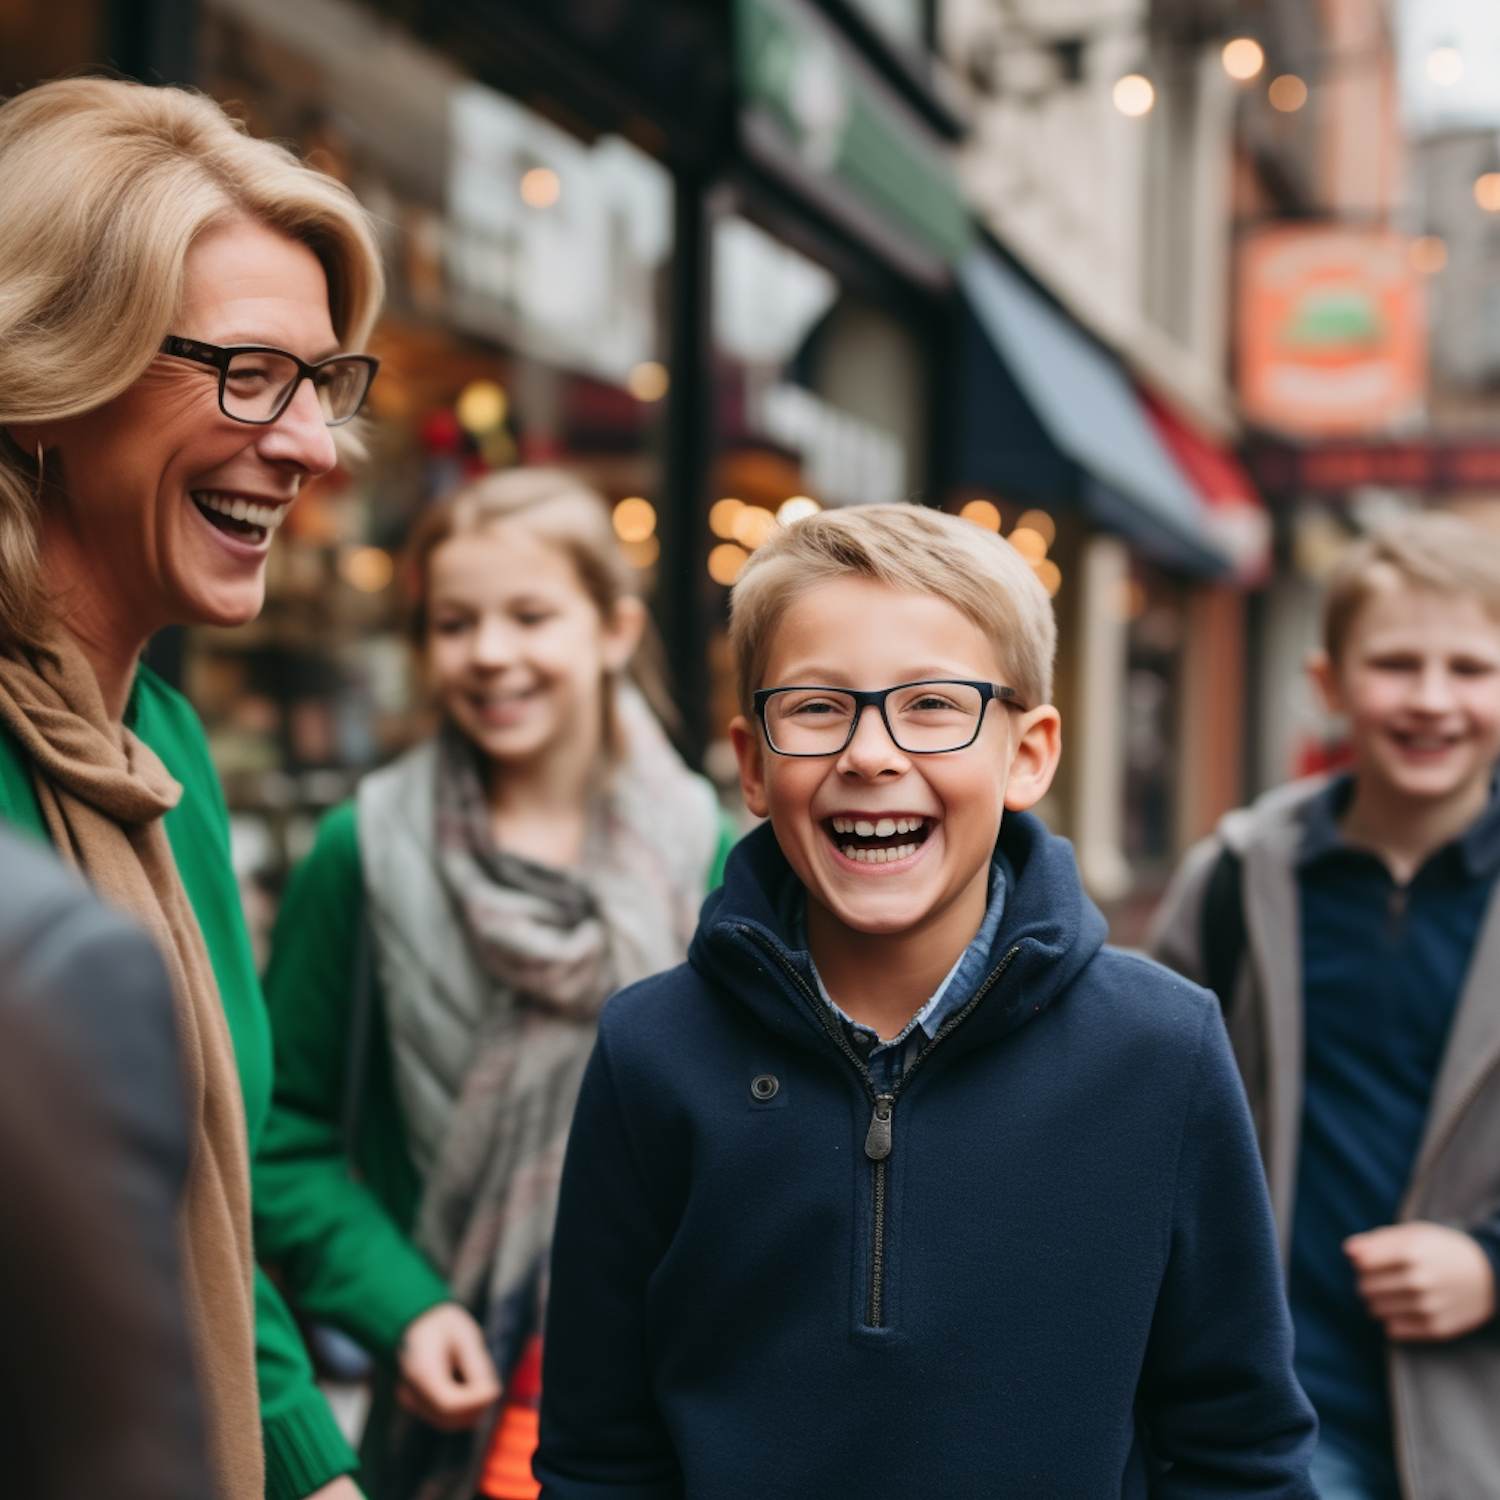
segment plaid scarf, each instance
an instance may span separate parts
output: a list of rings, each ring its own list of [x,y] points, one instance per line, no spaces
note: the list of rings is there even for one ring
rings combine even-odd
[[[445,729],[434,748],[429,863],[463,929],[475,999],[471,1025],[459,1023],[458,1039],[467,1041],[462,1077],[441,1078],[429,1039],[436,1030],[454,1036],[454,982],[406,985],[393,995],[389,965],[381,964],[398,1078],[421,1076],[426,1092],[408,1106],[415,1159],[428,1165],[414,1236],[482,1326],[498,1368],[507,1377],[529,1336],[542,1328],[553,1223],[568,1130],[603,1003],[614,990],[683,961],[719,838],[713,790],[684,766],[639,696],[623,688],[619,705],[628,753],[594,796],[582,865],[576,873],[544,868],[496,845],[476,753],[455,729]],[[437,1440],[402,1419],[402,1492],[419,1500],[470,1500],[489,1424],[472,1434]],[[378,949],[383,945],[381,911],[403,904],[371,883]],[[382,860],[382,869],[411,875],[411,860]]]

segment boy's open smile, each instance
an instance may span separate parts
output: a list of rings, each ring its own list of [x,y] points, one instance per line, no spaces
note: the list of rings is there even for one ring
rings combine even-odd
[[[1029,807],[1045,791],[1057,760],[1057,714],[1050,706],[1027,711],[1006,700],[990,700],[971,739],[951,751],[913,753],[901,748],[875,703],[859,708],[843,747],[824,754],[776,753],[760,721],[742,717],[731,727],[748,807],[771,820],[779,844],[807,894],[807,938],[821,978],[845,1012],[894,1035],[928,997],[977,932],[987,907],[991,868],[1004,809]],[[827,692],[882,693],[894,685],[1008,681],[1008,662],[982,628],[946,599],[854,577],[821,584],[796,598],[781,615],[759,688],[779,690],[806,683],[821,684]]]
[[[866,810],[834,814],[821,820],[821,826],[841,858],[861,867],[861,873],[895,873],[895,866],[908,867],[921,852],[938,821],[934,816],[903,812],[877,812]]]

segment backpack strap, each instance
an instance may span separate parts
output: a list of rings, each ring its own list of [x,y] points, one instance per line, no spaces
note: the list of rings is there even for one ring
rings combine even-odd
[[[1219,856],[1207,884],[1202,911],[1201,944],[1205,985],[1217,995],[1223,1013],[1228,1013],[1247,943],[1247,932],[1242,900],[1242,860],[1232,848],[1225,847]]]

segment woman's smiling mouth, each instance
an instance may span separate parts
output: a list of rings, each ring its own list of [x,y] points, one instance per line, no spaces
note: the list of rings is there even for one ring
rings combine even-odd
[[[218,530],[240,541],[255,545],[265,543],[290,511],[292,501],[266,502],[235,493],[213,490],[201,490],[191,492],[191,498],[201,514]]]

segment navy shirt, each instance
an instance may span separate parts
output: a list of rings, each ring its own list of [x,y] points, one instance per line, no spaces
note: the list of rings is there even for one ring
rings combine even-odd
[[[1432,1092],[1471,957],[1500,863],[1500,799],[1495,798],[1462,837],[1431,855],[1406,887],[1398,886],[1381,859],[1345,842],[1337,824],[1353,793],[1351,777],[1333,782],[1310,806],[1298,861],[1305,1030],[1305,1092],[1290,1263],[1289,1295],[1296,1333],[1296,1368],[1327,1436],[1372,1478],[1396,1486],[1383,1329],[1365,1308],[1341,1242],[1350,1235],[1394,1223],[1419,1149]],[[1481,1243],[1494,1261],[1493,1233],[1482,1233]]]

